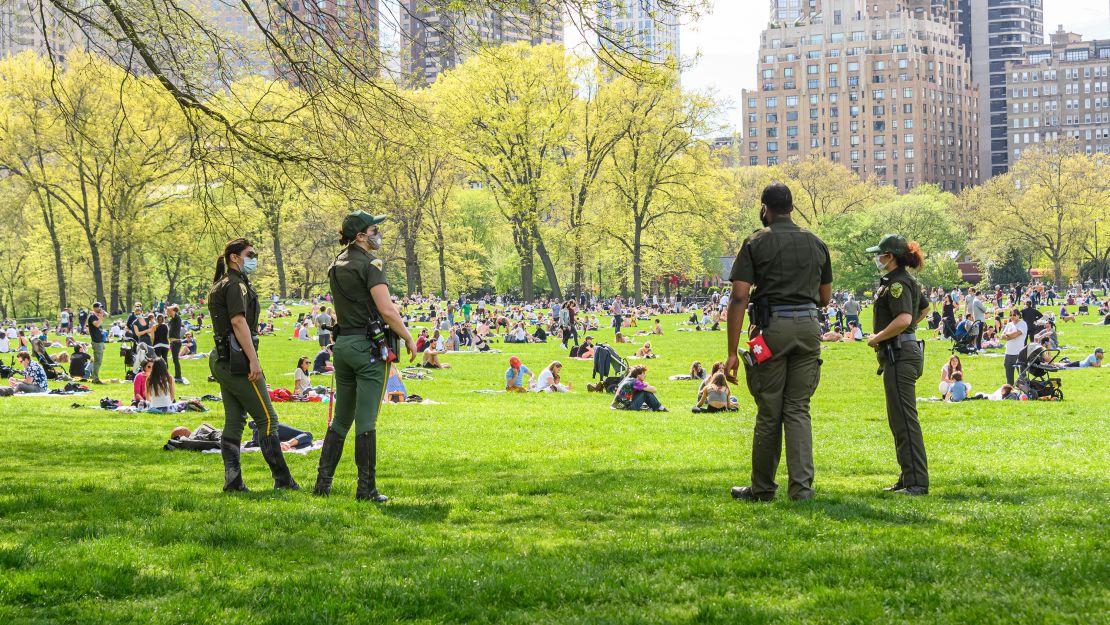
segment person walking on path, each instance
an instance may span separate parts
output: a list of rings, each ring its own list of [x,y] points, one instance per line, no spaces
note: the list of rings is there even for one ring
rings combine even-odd
[[[907,495],[923,495],[928,493],[929,484],[926,454],[916,406],[916,383],[923,371],[924,343],[916,337],[916,325],[928,314],[929,302],[916,279],[906,269],[919,269],[923,263],[923,256],[917,243],[898,235],[886,235],[877,246],[866,249],[867,254],[875,254],[875,264],[883,275],[875,297],[873,334],[867,344],[876,350],[885,393],[888,422],[895,440],[896,456],[901,469],[897,482],[884,490]]]
[[[832,267],[828,247],[818,236],[794,223],[790,217],[794,207],[789,187],[778,182],[763,189],[760,219],[765,227],[749,236],[741,247],[731,273],[732,293],[728,309],[728,356],[724,367],[728,381],[737,384],[739,339],[750,299],[752,306],[750,339],[761,338],[771,355],[759,362],[745,358],[746,381],[757,407],[752,447],[751,486],[732,487],[732,498],[747,501],[769,501],[775,498],[778,485],[775,479],[785,437],[790,499],[801,500],[812,498],[814,476],[810,400],[820,381],[820,311],[831,299]]]
[[[347,215],[342,222],[340,243],[345,246],[329,268],[330,287],[336,318],[336,337],[333,348],[335,390],[334,415],[325,436],[319,463],[314,495],[329,496],[348,431],[355,424],[355,462],[357,469],[356,499],[384,503],[390,499],[378,491],[376,481],[377,440],[376,423],[385,391],[390,362],[395,359],[385,326],[404,342],[411,363],[418,352],[396,306],[391,300],[382,261],[373,254],[381,248],[382,236],[378,225],[387,218],[383,215],[371,215],[360,210]]]

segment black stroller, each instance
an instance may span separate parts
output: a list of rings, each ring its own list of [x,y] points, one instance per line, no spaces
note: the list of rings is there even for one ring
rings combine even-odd
[[[1062,367],[1054,362],[1060,354],[1060,350],[1048,349],[1037,343],[1030,343],[1019,353],[1017,362],[1018,376],[1016,383],[1017,389],[1024,394],[1031,400],[1051,397],[1056,400],[1063,400],[1062,382],[1060,378],[1049,377],[1051,372],[1059,371]]]
[[[600,377],[601,381],[595,385],[591,385],[593,390],[615,393],[617,386],[623,379],[629,368],[626,363],[611,346],[602,343],[595,347],[593,359],[593,372],[591,377]],[[611,368],[614,375],[610,375]]]
[[[951,350],[953,353],[957,352],[967,355],[977,353],[976,346],[977,340],[984,330],[985,324],[981,321],[975,321],[968,327],[967,331],[963,337],[954,340]]]
[[[72,379],[68,374],[63,366],[57,363],[49,357],[45,350],[45,344],[41,341],[35,339],[32,343],[32,355],[44,370],[48,380],[72,381]]]

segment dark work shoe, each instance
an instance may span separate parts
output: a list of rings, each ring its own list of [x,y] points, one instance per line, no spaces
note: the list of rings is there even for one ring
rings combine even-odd
[[[733,487],[731,490],[731,495],[733,499],[738,500],[752,502],[768,502],[773,501],[774,496],[758,496],[753,493],[751,487],[744,486],[742,487]]]
[[[883,492],[896,492],[904,489],[903,483],[899,482],[883,489]]]
[[[910,486],[893,492],[909,496],[922,496],[928,494],[928,488],[921,486]]]

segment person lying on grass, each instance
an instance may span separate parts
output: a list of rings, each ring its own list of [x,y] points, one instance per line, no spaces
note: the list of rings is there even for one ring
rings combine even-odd
[[[629,410],[638,411],[646,405],[651,411],[667,412],[667,410],[661,403],[656,396],[657,389],[646,382],[647,367],[643,365],[637,365],[630,370],[628,375],[618,386],[611,407],[622,410]]]
[[[636,351],[636,357],[644,359],[650,359],[655,358],[658,356],[652,352],[651,342],[645,342],[643,346]]]
[[[522,363],[518,357],[514,356],[509,358],[509,367],[506,372],[505,376],[506,382],[505,388],[507,392],[526,392],[535,378],[534,374],[525,366]],[[525,374],[529,379],[526,385],[524,379]]]
[[[1004,384],[996,391],[987,397],[990,400],[996,401],[1005,400],[1020,400],[1022,396],[1021,393],[1017,392],[1011,384]]]
[[[702,365],[700,361],[694,361],[691,366],[689,377],[693,380],[698,380],[703,382],[708,378],[708,374]]]
[[[561,372],[563,365],[558,361],[553,361],[539,375],[534,388],[535,392],[569,392],[573,389],[570,384],[563,384],[561,380]]]
[[[1084,359],[1077,361],[1071,361],[1065,358],[1062,364],[1069,368],[1098,368],[1102,367],[1104,352],[1103,348],[1100,347],[1095,349],[1093,353]]]
[[[302,448],[311,446],[313,441],[313,437],[311,433],[279,422],[277,426],[280,446],[283,452],[287,452],[295,448]],[[252,430],[252,440],[248,442],[243,446],[247,448],[258,447],[259,443],[258,438],[258,426],[252,419],[248,424]]]
[[[18,367],[22,367],[24,378],[14,376],[9,379],[9,385],[18,393],[40,393],[49,392],[46,372],[40,364],[32,360],[30,354],[24,351],[17,354]]]
[[[723,371],[717,371],[702,388],[697,402],[694,411],[714,412],[737,409],[739,402],[732,396]]]

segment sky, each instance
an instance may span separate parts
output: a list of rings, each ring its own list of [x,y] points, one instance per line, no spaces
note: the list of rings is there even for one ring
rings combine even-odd
[[[683,72],[682,81],[685,88],[702,91],[711,91],[730,105],[725,123],[738,130],[741,126],[739,105],[742,89],[756,86],[756,63],[758,55],[759,36],[769,18],[769,2],[765,0],[713,0],[713,12],[694,23],[684,25],[681,34],[681,49],[684,57],[692,57],[693,67]],[[1045,0],[1045,34],[1054,32],[1061,23],[1066,30],[1078,33],[1088,39],[1110,38],[1110,0]]]

